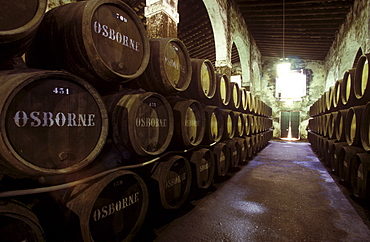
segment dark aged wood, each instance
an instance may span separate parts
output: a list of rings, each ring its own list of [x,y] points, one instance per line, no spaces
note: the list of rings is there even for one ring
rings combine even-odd
[[[211,150],[206,148],[199,148],[191,152],[188,152],[187,156],[191,165],[192,172],[193,176],[193,185],[195,188],[202,189],[206,189],[212,184],[214,176],[215,168],[215,163],[213,154]]]
[[[187,98],[195,99],[203,103],[205,99],[206,100],[212,99],[215,94],[216,90],[216,77],[214,68],[212,64],[209,60],[205,59],[191,59],[192,69],[192,76],[190,84],[188,88],[184,91],[179,93],[179,97],[180,96]]]
[[[5,225],[0,227],[1,241],[46,241],[43,230],[36,215],[28,208],[23,204],[15,200],[9,201],[2,200],[0,203],[0,220],[2,225]]]
[[[205,132],[202,144],[206,144],[208,145],[221,140],[225,126],[224,123],[224,119],[220,108],[216,106],[204,106],[205,119],[206,121]]]
[[[235,128],[236,124],[235,119],[235,112],[229,109],[221,109],[224,121],[224,131],[222,136],[222,140],[227,140],[232,139],[235,135]]]
[[[1,119],[0,128],[2,135],[0,141],[0,148],[1,163],[4,168],[3,172],[17,176],[28,176],[69,173],[80,169],[90,163],[101,151],[108,133],[108,118],[104,104],[96,90],[89,84],[83,80],[69,73],[58,71],[27,70],[19,71],[5,71],[0,74],[0,101]]]
[[[143,25],[137,15],[131,8],[121,1],[117,0],[92,0],[68,4],[57,7],[47,12],[41,24],[34,41],[27,53],[27,62],[30,67],[44,68],[49,69],[65,69],[90,81],[101,88],[109,84],[119,84],[140,76],[148,65],[149,57],[149,42]]]
[[[172,108],[174,119],[174,134],[172,140],[172,149],[178,150],[182,148],[190,147],[199,145],[203,139],[206,125],[205,116],[202,105],[198,101],[194,100],[186,99],[175,97],[169,97],[167,98]]]
[[[186,90],[190,83],[192,75],[192,68],[188,51],[182,41],[176,38],[153,38],[149,39],[150,47],[150,60],[147,68],[144,73],[140,77],[129,83],[129,85],[135,85],[134,82],[138,82],[139,86],[147,91],[154,91],[164,95],[176,94],[177,92]]]
[[[224,142],[219,142],[216,144],[211,148],[214,156],[215,164],[216,168],[215,169],[215,178],[220,177],[226,176],[228,172],[231,160],[230,151],[227,147],[226,143]]]
[[[59,203],[64,213],[66,229],[64,236],[66,236],[66,241],[120,241],[133,239],[140,229],[144,221],[148,207],[148,191],[145,183],[139,175],[130,171],[121,170],[110,173],[89,183],[81,184],[69,189],[51,193],[52,197]]]
[[[214,96],[210,99],[204,99],[203,102],[204,104],[217,106],[221,107],[225,107],[229,104],[231,95],[231,87],[229,79],[227,75],[221,74],[217,74],[216,72],[215,78],[215,82],[216,88]]]
[[[173,135],[174,123],[172,108],[166,99],[160,94],[152,92],[145,92],[137,90],[123,89],[118,93],[103,97],[107,104],[110,120],[111,134],[114,144],[123,157],[127,159],[133,158],[137,155],[141,156],[154,155],[158,155],[164,152],[169,145]]]
[[[155,197],[159,199],[163,208],[168,209],[177,209],[181,207],[186,201],[190,192],[192,179],[192,173],[189,161],[182,156],[176,155],[166,157],[160,160],[153,169],[151,177],[155,181],[151,188],[155,189],[156,192]]]
[[[23,54],[30,44],[38,26],[43,18],[46,8],[47,0],[30,0],[28,1],[2,1],[1,4],[0,38],[0,62],[6,61],[10,58]]]
[[[227,107],[228,108],[233,110],[237,110],[240,108],[241,102],[241,93],[240,88],[238,84],[239,83],[234,82],[230,82],[231,95],[230,96],[230,101]]]
[[[369,70],[369,60],[370,54],[365,54],[360,57],[356,66],[355,79],[353,88],[356,99],[356,104],[359,105],[363,105],[367,104],[368,101],[370,101],[370,91]]]

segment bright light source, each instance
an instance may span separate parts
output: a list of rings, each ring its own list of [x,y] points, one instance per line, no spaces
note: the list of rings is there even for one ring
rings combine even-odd
[[[289,73],[291,65],[291,63],[280,63],[282,64],[278,64],[277,67],[277,72],[279,77],[284,75],[288,73]]]
[[[278,77],[276,79],[276,92],[275,96],[282,101],[290,100],[290,102],[295,101],[300,101],[302,97],[306,95],[306,75],[304,75],[302,71],[290,70],[290,63],[284,63],[278,65],[277,69],[278,73]]]

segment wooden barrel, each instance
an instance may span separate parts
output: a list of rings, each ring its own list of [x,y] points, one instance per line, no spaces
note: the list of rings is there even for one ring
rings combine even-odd
[[[236,124],[235,129],[236,129],[235,132],[235,136],[240,137],[242,137],[244,134],[245,122],[244,124],[245,120],[245,119],[242,112],[233,112],[235,113],[235,117],[236,121],[235,119]]]
[[[188,88],[184,92],[180,92],[179,95],[183,97],[197,100],[203,103],[208,103],[212,99],[215,94],[216,90],[216,77],[213,66],[210,60],[204,59],[197,59],[191,58],[192,70],[192,76],[190,84]]]
[[[148,65],[150,54],[149,41],[144,27],[140,19],[130,6],[119,0],[92,0],[67,4],[54,8],[46,13],[33,42],[26,54],[27,64],[31,67],[46,69],[63,69],[80,76],[101,88],[106,88],[107,84],[120,84],[141,75]]]
[[[245,138],[239,137],[235,137],[236,144],[237,150],[239,153],[239,164],[242,164],[246,162],[248,153],[248,144]]]
[[[230,157],[230,167],[233,168],[234,168],[238,167],[240,158],[240,152],[237,147],[237,143],[236,139],[233,139],[225,141],[228,149],[229,149]]]
[[[151,178],[156,182],[147,188],[152,188],[156,192],[155,197],[159,198],[162,206],[166,209],[177,209],[181,207],[186,201],[188,197],[191,187],[192,177],[192,173],[190,164],[188,160],[182,156],[176,155],[172,155],[174,156],[165,157],[155,164]]]
[[[158,155],[165,151],[169,145],[173,136],[174,124],[173,111],[168,101],[160,94],[152,92],[145,92],[138,90],[133,90],[123,89],[121,92],[103,97],[106,102],[110,119],[111,137],[115,146],[125,159],[129,159],[134,158],[136,154],[140,156],[154,155]]]
[[[176,148],[196,146],[200,144],[202,141],[205,133],[206,125],[205,115],[203,110],[203,106],[196,100],[186,99],[175,97],[166,97],[172,108],[174,123],[174,132],[172,140],[172,145],[176,150]]]
[[[235,111],[240,109],[241,104],[241,93],[240,88],[238,84],[239,83],[234,82],[230,82],[231,90],[230,102],[229,103],[227,107],[227,108]]]
[[[342,80],[340,79],[335,82],[332,93],[332,110],[335,111],[339,110],[343,108],[343,104],[341,102],[341,95],[340,97],[341,91],[341,86]]]
[[[120,170],[108,174],[95,180],[85,184],[80,184],[72,188],[51,193],[52,197],[59,203],[63,210],[65,221],[67,228],[65,232],[67,238],[66,241],[130,241],[134,238],[141,228],[145,219],[149,200],[148,191],[145,183],[140,176],[130,171]]]
[[[2,1],[1,6],[3,12],[1,13],[0,30],[0,63],[13,57],[22,55],[30,45],[36,31],[44,16],[45,10],[46,10],[47,0],[30,0],[22,3],[15,1]]]
[[[205,128],[205,132],[204,137],[202,143],[204,144],[208,144],[208,145],[213,143],[218,142],[221,140],[224,130],[225,127],[224,122],[224,118],[222,112],[220,108],[215,106],[204,106],[205,124],[206,122]]]
[[[322,134],[324,137],[328,137],[329,126],[332,124],[329,124],[329,121],[330,115],[331,114],[327,113],[321,116],[323,117],[322,121]]]
[[[364,108],[363,111],[361,118],[361,121],[359,129],[360,129],[360,134],[361,144],[363,148],[367,151],[370,151],[370,129],[369,125],[370,121],[370,103],[367,103]]]
[[[211,147],[214,156],[215,166],[215,178],[219,177],[223,177],[226,176],[229,169],[230,164],[231,160],[230,159],[231,157],[229,152],[230,152],[225,142],[220,142]]]
[[[363,111],[365,107],[366,106],[354,106],[349,109],[346,118],[345,128],[345,132],[346,142],[351,146],[361,146],[360,132],[361,128],[361,119]]]
[[[23,204],[17,201],[13,200],[0,200],[0,234],[1,236],[0,241],[46,241],[45,237],[44,232],[36,215],[27,207]]]
[[[368,102],[370,101],[370,90],[369,69],[369,62],[370,54],[365,54],[360,57],[358,61],[356,66],[355,79],[353,88],[354,90],[354,94],[356,98],[356,105],[364,105]]]
[[[254,103],[253,104],[254,98],[252,97],[254,97],[252,93],[250,91],[246,91],[246,97],[247,107],[245,111],[246,113],[250,113],[252,112]]]
[[[108,132],[108,119],[105,106],[100,96],[92,86],[83,80],[69,73],[58,71],[29,70],[5,71],[0,74],[0,114],[2,122],[0,128],[2,135],[0,141],[0,151],[2,172],[14,176],[33,176],[70,173],[78,170],[89,164],[101,151],[105,143]]]
[[[232,110],[228,109],[221,109],[222,115],[223,115],[224,125],[224,129],[222,137],[223,140],[232,139],[235,135],[235,130],[236,125],[235,118],[235,114]]]
[[[249,121],[249,114],[243,113],[242,116],[243,114],[244,124],[244,135],[246,136],[248,136],[252,133],[251,132]]]
[[[328,91],[325,92],[325,109],[326,113],[330,113],[332,111],[332,107],[333,93],[333,86],[332,86],[330,87],[329,87]]]
[[[248,121],[250,128],[250,133],[252,134],[256,134],[256,116],[251,114],[249,116],[248,114],[249,123]]]
[[[339,127],[335,126],[338,125],[337,119],[338,115],[338,112],[332,112],[329,114],[328,127],[328,137],[331,139],[336,139],[335,130]]]
[[[337,116],[336,120],[337,124],[334,126],[338,128],[335,131],[335,135],[338,142],[346,141],[345,134],[346,121],[346,117],[348,112],[348,109],[343,109],[345,110],[339,110]]]
[[[247,157],[248,159],[253,157],[253,152],[252,141],[251,137],[247,136],[245,138],[247,146]]]
[[[343,147],[348,146],[349,145],[345,142],[336,142],[332,145],[332,149],[331,154],[332,154],[331,165],[331,170],[334,174],[339,175],[339,168],[340,170],[339,164],[339,160],[340,152]]]
[[[343,108],[348,108],[351,106],[355,105],[356,98],[354,92],[354,90],[353,85],[354,87],[355,73],[356,69],[354,67],[353,69],[347,70],[344,74],[341,85],[341,103],[343,104]]]
[[[228,76],[224,74],[220,74],[216,73],[215,76],[216,84],[216,88],[215,93],[212,99],[206,99],[202,100],[205,104],[214,106],[218,106],[222,108],[226,107],[229,103],[230,102],[231,90],[230,82]]]
[[[353,167],[353,178],[351,184],[353,195],[362,199],[366,202],[368,203],[370,199],[370,161],[370,154],[364,153],[360,153],[356,155],[356,162],[354,166]]]
[[[206,189],[212,184],[214,176],[215,170],[215,165],[214,156],[211,150],[209,149],[204,148],[200,148],[193,151],[188,154],[188,158],[191,165],[192,172],[193,176],[193,186],[199,189]]]
[[[327,138],[324,143],[323,145],[323,149],[324,153],[323,156],[323,160],[322,160],[325,165],[326,166],[330,168],[331,168],[331,157],[333,154],[331,153],[332,149],[331,150],[332,145],[337,141],[335,139]]]
[[[128,84],[137,84],[146,91],[151,91],[159,93],[165,96],[174,94],[186,90],[190,83],[192,75],[192,67],[190,61],[190,57],[185,45],[182,41],[176,38],[153,38],[149,39],[150,47],[150,58],[148,66],[143,74],[138,78]]]
[[[350,182],[351,178],[350,175],[351,177],[350,169],[353,164],[353,163],[356,158],[356,154],[361,153],[365,153],[365,150],[359,147],[349,146],[344,146],[340,151],[338,157],[337,155],[338,160],[339,170],[339,176],[342,181],[347,184]]]
[[[245,87],[244,89],[243,87],[241,88],[240,89],[241,96],[240,100],[241,98],[240,110],[241,112],[245,112],[247,111],[249,107],[248,98],[248,92]]]

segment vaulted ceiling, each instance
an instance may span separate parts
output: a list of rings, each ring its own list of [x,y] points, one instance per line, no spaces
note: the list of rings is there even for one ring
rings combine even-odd
[[[354,0],[235,0],[236,3],[246,23],[248,30],[255,41],[263,57],[287,57],[314,60],[324,60],[334,40],[336,34],[341,26],[354,3]],[[178,26],[178,36],[186,45],[191,57],[196,58],[206,58],[210,60],[214,63],[216,58],[215,53],[215,46],[212,27],[208,15],[207,11],[202,0],[178,0],[178,11],[180,15],[180,22]],[[145,0],[130,0],[140,17],[143,18],[143,8],[145,5]],[[239,58],[237,50],[235,46],[232,47],[232,63],[238,62]]]

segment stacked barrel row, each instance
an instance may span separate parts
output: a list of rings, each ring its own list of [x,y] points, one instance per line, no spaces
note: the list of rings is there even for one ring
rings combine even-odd
[[[309,139],[313,148],[326,165],[346,184],[356,197],[369,201],[370,193],[370,135],[370,103],[369,54],[364,54],[359,59],[356,67],[345,72],[343,78],[339,80],[314,103],[310,108],[310,116],[313,117],[309,120],[308,131]]]
[[[0,92],[0,114],[1,118],[0,159],[1,174],[0,179],[0,220],[7,221],[0,229],[3,240],[53,241],[58,240],[81,241],[115,241],[130,240],[138,234],[147,216],[147,210],[158,205],[165,209],[178,209],[190,199],[190,194],[198,189],[206,189],[249,159],[267,145],[272,136],[272,109],[237,83],[230,82],[226,75],[216,73],[211,62],[206,59],[191,59],[182,41],[175,38],[148,39],[143,25],[132,9],[120,0],[91,0],[68,4],[53,9],[44,14],[47,0],[30,0],[27,4],[29,14],[25,15],[11,0],[4,4],[9,11],[0,25]],[[25,62],[19,57],[25,52]]]

